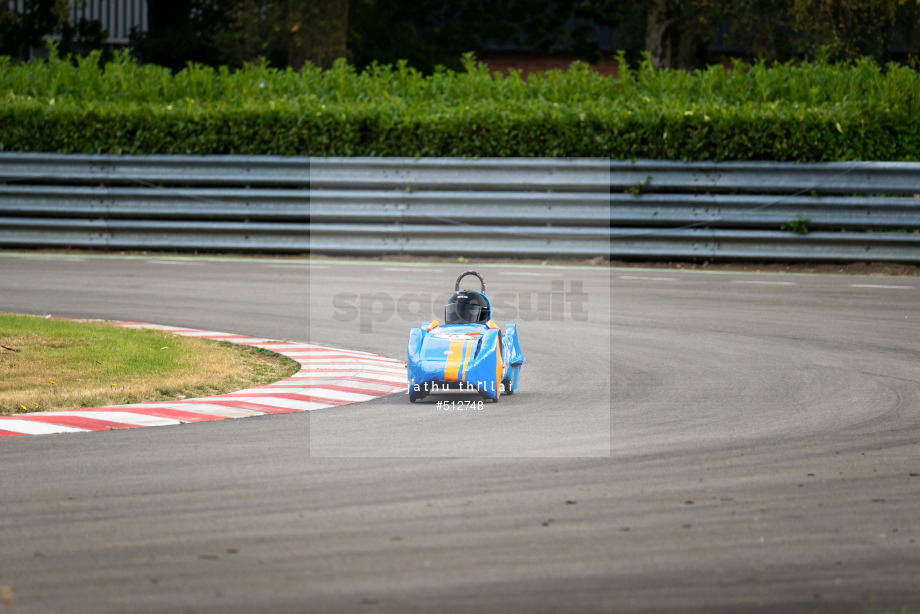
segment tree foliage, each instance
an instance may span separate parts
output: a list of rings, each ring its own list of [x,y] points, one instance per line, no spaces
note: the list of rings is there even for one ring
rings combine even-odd
[[[349,4],[347,0],[164,0],[148,4],[148,32],[134,32],[130,44],[139,59],[178,70],[189,62],[237,67],[266,58],[272,65],[298,68],[309,62],[324,68],[330,67],[335,59],[346,56],[346,45]]]
[[[148,3],[149,31],[133,33],[131,44],[138,59],[180,70],[189,62],[237,67],[264,59],[272,66],[299,68],[308,63],[327,69],[342,56],[356,66],[407,64],[429,75],[440,66],[459,71],[463,52],[487,50],[527,50],[535,54],[568,53],[592,63],[614,48],[626,50],[634,65],[644,50],[654,66],[690,69],[711,64],[715,47],[744,58],[783,62],[793,59],[841,61],[869,56],[880,62],[914,60],[920,56],[920,0],[412,0],[160,0]],[[0,53],[22,59],[48,35],[60,37],[62,52],[101,46],[104,35],[97,22],[71,22],[69,0],[26,0],[24,11],[12,12],[7,2],[0,0]],[[616,32],[603,48],[599,31]]]
[[[612,0],[469,0],[462,2],[447,0],[419,0],[411,3],[403,0],[352,0],[348,47],[350,59],[357,66],[362,67],[373,63],[394,64],[401,60],[429,74],[439,65],[456,70],[461,68],[462,53],[484,49],[485,44],[512,49],[530,49],[539,54],[566,50],[590,62],[601,60],[601,49],[595,34],[599,27],[618,25],[624,18],[623,3]]]
[[[134,31],[131,36],[130,44],[138,58],[145,62],[152,63],[178,70],[190,62],[212,64],[218,64],[226,59],[213,35],[223,24],[227,0],[157,0],[157,2],[148,2],[148,28],[146,32]]]
[[[214,37],[229,63],[233,65],[256,62],[261,58],[267,58],[272,64],[300,69],[307,61],[322,68],[330,68],[337,58],[346,56],[346,46],[349,2],[344,0],[240,0],[227,3],[224,15],[225,21]]]
[[[69,22],[71,4],[65,0],[25,0],[23,11],[17,12],[10,10],[8,2],[0,0],[0,54],[22,59],[27,59],[30,49],[44,47],[44,36],[56,35],[60,39],[59,48],[66,53],[75,53],[103,47],[107,34],[98,21],[82,18],[75,23]]]
[[[891,60],[896,50],[903,56],[916,55],[920,49],[920,0],[640,0],[633,3],[633,10],[644,11],[647,17],[645,47],[656,66],[687,68],[698,66],[717,33],[724,32],[726,41],[742,55],[774,61],[785,61],[798,57],[811,60],[823,58],[833,61],[871,57],[882,63]]]
[[[804,52],[809,57],[824,55],[830,60],[851,59],[866,56],[885,61],[891,58],[892,47],[901,45],[907,53],[916,55],[920,47],[917,36],[920,29],[920,0],[786,0],[791,2],[789,13],[793,29],[800,35]]]

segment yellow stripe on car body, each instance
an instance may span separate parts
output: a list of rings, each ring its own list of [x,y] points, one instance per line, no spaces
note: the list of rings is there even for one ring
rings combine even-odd
[[[444,380],[448,382],[454,382],[458,381],[459,372],[463,356],[463,352],[465,344],[465,340],[452,340],[450,343],[448,357],[445,366]]]
[[[464,342],[464,349],[465,357],[463,363],[463,368],[461,376],[461,381],[465,381],[466,377],[466,373],[470,360],[473,356],[476,343],[472,342],[475,340],[471,340]]]

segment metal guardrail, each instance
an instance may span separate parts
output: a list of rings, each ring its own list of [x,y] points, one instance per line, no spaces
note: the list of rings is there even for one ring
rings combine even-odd
[[[398,190],[408,192],[433,190],[442,191],[477,191],[579,193],[608,193],[610,186],[610,160],[601,158],[497,158],[475,159],[451,158],[311,158],[311,190],[372,189]]]
[[[814,164],[746,163],[614,162],[604,159],[495,159],[289,158],[269,156],[104,156],[0,153],[0,246],[22,248],[58,247],[373,254],[387,253],[508,256],[849,261],[870,260],[920,262],[920,195],[920,164],[870,162]],[[804,235],[783,228],[810,231]]]
[[[310,158],[273,156],[234,156],[224,155],[202,156],[181,155],[159,156],[132,156],[30,153],[0,153],[0,183],[61,184],[67,185],[146,186],[169,186],[186,185],[191,187],[212,186],[280,186],[308,188],[310,184]]]
[[[615,190],[628,190],[640,185],[644,191],[711,192],[734,191],[752,193],[787,194],[813,190],[823,193],[850,194],[917,194],[920,187],[920,166],[916,163],[892,162],[842,162],[803,164],[756,161],[742,162],[697,162],[651,161],[641,160],[636,162],[622,161],[611,162],[611,187]]]

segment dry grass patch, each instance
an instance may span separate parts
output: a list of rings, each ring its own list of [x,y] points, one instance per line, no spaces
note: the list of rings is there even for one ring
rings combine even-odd
[[[153,329],[130,329],[102,322],[77,322],[19,315],[0,314],[0,415],[29,411],[49,411],[177,399],[219,394],[270,383],[292,375],[299,367],[294,361],[270,352],[238,345],[176,335]]]

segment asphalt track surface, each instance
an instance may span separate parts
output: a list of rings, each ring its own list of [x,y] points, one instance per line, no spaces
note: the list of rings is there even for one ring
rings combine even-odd
[[[4,605],[18,612],[878,612],[920,609],[920,291],[919,279],[482,266],[490,295],[502,293],[503,313],[517,320],[526,363],[519,393],[478,410],[438,410],[435,401],[410,405],[403,394],[329,410],[169,427],[0,439],[0,584]],[[0,255],[0,311],[143,321],[347,347],[402,358],[409,326],[425,301],[439,302],[464,267],[452,265],[358,264],[142,258]]]

